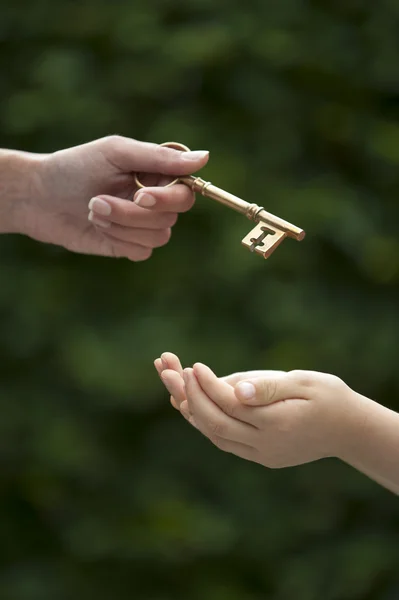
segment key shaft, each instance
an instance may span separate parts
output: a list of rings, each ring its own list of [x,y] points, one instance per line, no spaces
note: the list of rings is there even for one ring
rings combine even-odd
[[[244,215],[250,219],[257,222],[262,221],[267,224],[286,233],[290,237],[300,241],[305,237],[305,231],[298,227],[268,212],[262,207],[255,204],[251,204],[236,196],[206,181],[199,177],[191,176],[179,177],[181,182],[189,186],[194,192],[210,198]]]

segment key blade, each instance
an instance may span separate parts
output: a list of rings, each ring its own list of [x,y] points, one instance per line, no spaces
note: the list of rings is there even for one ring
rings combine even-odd
[[[262,222],[259,222],[242,241],[242,244],[252,252],[255,252],[261,255],[266,259],[270,256],[282,241],[287,237],[287,233]]]

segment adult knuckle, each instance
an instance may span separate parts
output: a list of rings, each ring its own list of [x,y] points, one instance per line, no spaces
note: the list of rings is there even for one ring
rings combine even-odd
[[[113,204],[112,213],[117,219],[122,219],[125,226],[131,224],[133,220],[132,217],[132,209],[135,205],[129,202],[118,202]]]
[[[111,134],[99,140],[98,145],[98,149],[102,155],[114,165],[118,165],[122,156],[124,155],[124,151],[126,140],[127,139],[118,134]]]
[[[133,255],[132,260],[136,262],[141,262],[147,260],[151,257],[152,253],[152,249],[150,248],[144,248],[140,249],[139,249],[135,251]]]
[[[128,257],[127,251],[123,244],[119,243],[112,238],[109,237],[106,232],[101,232],[100,249],[100,253],[105,256],[109,256],[113,258],[123,258]]]
[[[184,187],[187,189],[183,189],[181,193],[181,201],[184,206],[187,210],[193,206],[195,201],[195,196],[193,192],[186,186]]]
[[[177,220],[177,215],[173,213],[163,212],[165,213],[154,213],[152,224],[157,230],[161,230],[171,228],[176,224]]]
[[[168,165],[172,162],[172,159],[174,155],[175,151],[163,146],[158,146],[154,148],[154,160],[155,166],[157,170],[162,171],[167,170]]]
[[[150,248],[156,248],[161,247],[168,243],[170,236],[170,230],[166,228],[158,230],[156,230],[147,233],[144,240],[141,242]]]
[[[157,241],[156,245],[159,247],[166,245],[169,241],[171,237],[171,232],[170,228],[162,230],[159,232]]]
[[[176,223],[178,219],[178,215],[175,213],[166,213],[161,222],[164,227],[169,228],[173,227]]]

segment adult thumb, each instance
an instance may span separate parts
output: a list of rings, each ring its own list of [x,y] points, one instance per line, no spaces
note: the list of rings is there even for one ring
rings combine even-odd
[[[113,164],[117,165],[123,172],[140,172],[157,173],[165,175],[175,175],[179,176],[188,175],[197,171],[207,164],[210,152],[201,150],[191,151],[187,152],[147,142],[144,142],[133,139],[120,136],[113,136],[104,139],[103,151],[105,156],[109,158]]]
[[[301,397],[301,390],[298,384],[288,373],[276,371],[267,372],[259,378],[239,381],[234,388],[235,394],[239,401],[246,405],[261,406],[284,400]]]

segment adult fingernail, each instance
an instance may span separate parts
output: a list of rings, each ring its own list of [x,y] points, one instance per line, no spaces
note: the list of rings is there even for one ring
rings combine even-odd
[[[209,155],[209,151],[192,151],[188,152],[182,152],[181,156],[183,160],[188,160],[193,161],[200,160],[208,156]]]
[[[90,211],[87,219],[95,225],[102,228],[108,228],[112,225],[110,221],[106,221],[97,217],[92,211]]]
[[[135,202],[138,205],[144,208],[150,207],[155,205],[156,201],[154,197],[152,195],[145,193],[141,193],[136,197]]]
[[[255,398],[256,393],[256,389],[254,385],[252,383],[248,382],[242,382],[238,384],[236,388],[241,397],[246,400],[250,400]]]
[[[111,208],[110,204],[102,199],[96,197],[91,199],[88,208],[94,212],[101,215],[105,216],[109,216],[111,213]]]

